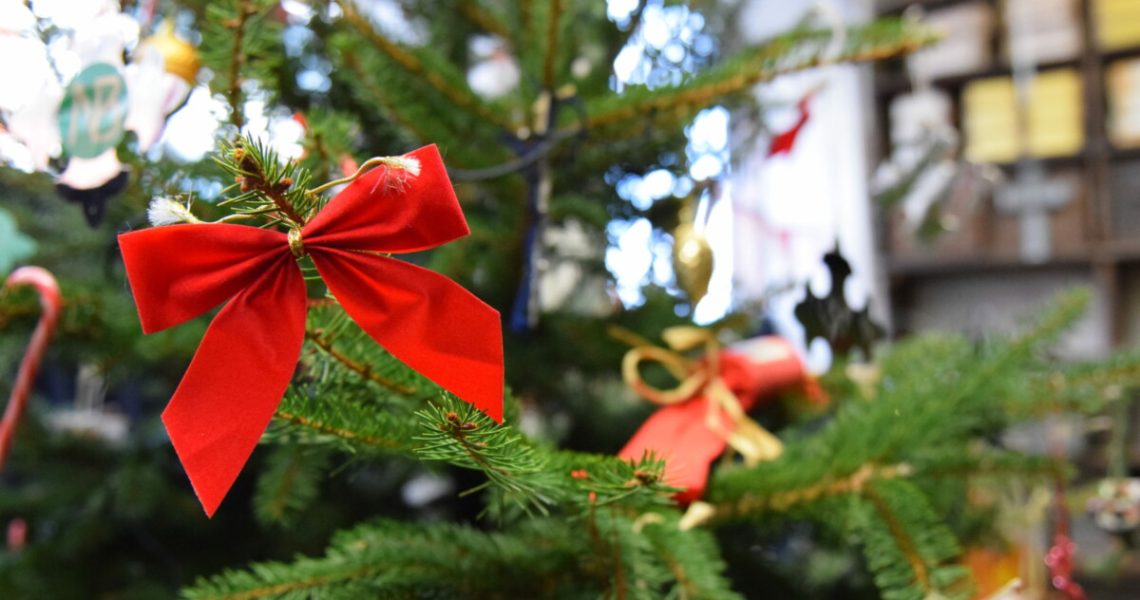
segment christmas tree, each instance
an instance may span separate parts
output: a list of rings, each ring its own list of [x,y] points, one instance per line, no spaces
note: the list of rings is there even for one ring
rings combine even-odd
[[[716,48],[714,35],[733,10],[713,3],[690,8],[645,1],[614,17],[603,3],[454,1],[371,3],[234,1],[157,3],[198,46],[211,93],[226,110],[211,158],[191,161],[154,149],[139,126],[108,150],[126,165],[127,184],[95,200],[102,224],[87,229],[75,207],[62,204],[47,174],[0,170],[7,214],[37,249],[17,259],[51,268],[62,282],[65,309],[38,396],[63,398],[106,382],[110,397],[133,414],[130,434],[76,437],[41,407],[21,429],[0,492],[0,515],[30,528],[0,561],[0,587],[6,597],[167,597],[177,588],[187,598],[416,597],[509,598],[970,597],[974,588],[961,559],[964,546],[988,538],[986,509],[966,506],[972,484],[1015,477],[1051,481],[1067,473],[1055,459],[1021,455],[996,441],[1005,427],[1052,410],[1102,411],[1107,390],[1130,386],[1140,374],[1137,355],[1088,364],[1058,364],[1048,350],[1087,302],[1080,292],[1058,299],[1018,337],[984,341],[935,335],[900,341],[875,354],[875,376],[856,380],[839,365],[820,381],[830,401],[808,391],[754,413],[777,437],[745,415],[744,384],[719,369],[731,364],[762,381],[719,344],[750,332],[749,314],[730,315],[704,330],[687,329],[675,308],[693,299],[652,288],[638,309],[596,311],[542,306],[538,287],[551,261],[573,260],[587,276],[606,276],[600,255],[563,257],[548,232],[573,223],[600,247],[610,220],[641,214],[666,231],[685,220],[685,194],[639,209],[614,191],[619,178],[677,164],[685,149],[685,125],[709,106],[753,110],[752,85],[823,64],[879,60],[913,51],[935,38],[921,24],[888,18],[836,31],[808,23],[757,46]],[[672,458],[659,452],[616,455],[654,406],[629,402],[618,374],[631,345],[641,353],[625,383],[651,397],[681,380],[668,403],[700,407],[689,426],[728,451],[698,484],[679,486]],[[616,82],[610,64],[641,35],[650,16],[687,22],[675,36],[681,55],[644,43],[645,81]],[[31,292],[15,290],[0,297],[0,363],[14,367],[38,312]],[[290,156],[250,132],[252,104],[303,123],[302,151]],[[194,51],[167,33],[166,69],[195,61]],[[38,10],[29,31],[49,39],[70,34]],[[98,375],[65,391],[50,387],[80,365]],[[140,3],[131,14],[150,24],[156,3]],[[172,452],[157,416],[173,393],[164,421],[178,454]],[[400,25],[379,17],[379,6],[396,11]],[[641,378],[637,361],[659,362]],[[784,548],[773,558],[751,548]]]

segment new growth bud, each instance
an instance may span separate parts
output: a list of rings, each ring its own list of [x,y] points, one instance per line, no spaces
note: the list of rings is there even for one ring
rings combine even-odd
[[[168,225],[178,223],[203,223],[200,219],[194,216],[184,204],[172,198],[161,196],[153,199],[150,203],[147,210],[147,216],[152,225],[157,226]]]

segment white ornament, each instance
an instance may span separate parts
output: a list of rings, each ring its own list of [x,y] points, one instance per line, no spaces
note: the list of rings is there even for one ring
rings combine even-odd
[[[472,90],[482,97],[489,100],[501,97],[515,90],[520,82],[520,71],[517,61],[507,50],[506,43],[494,36],[475,36],[468,45],[475,60],[467,75],[467,81]]]
[[[163,57],[155,47],[143,46],[135,53],[131,63],[124,68],[124,77],[127,83],[129,108],[126,121],[126,129],[136,132],[140,152],[146,152],[160,139],[167,116],[185,101],[191,90],[190,85],[181,78],[166,71]]]
[[[66,168],[59,178],[58,183],[77,190],[88,190],[100,187],[118,175],[123,170],[123,166],[118,158],[115,148],[110,148],[95,158],[87,159],[75,157],[71,158]]]

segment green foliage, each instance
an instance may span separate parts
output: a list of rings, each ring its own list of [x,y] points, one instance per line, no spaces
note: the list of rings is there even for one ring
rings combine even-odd
[[[737,599],[720,574],[723,566],[715,557],[715,544],[707,532],[677,535],[676,515],[662,515],[658,520],[639,524],[618,516],[598,513],[582,520],[540,519],[525,522],[508,533],[487,533],[465,526],[443,523],[412,523],[384,521],[363,525],[338,535],[322,558],[299,558],[291,563],[261,563],[246,571],[232,571],[200,581],[183,593],[187,600],[231,600],[261,598],[470,598],[474,599],[557,598],[574,599],[595,597]]]
[[[1011,420],[1010,402],[1024,402],[1023,396],[1039,390],[1042,376],[1055,383],[1045,349],[1082,311],[1089,295],[1076,291],[1059,299],[1030,332],[1011,340],[992,340],[980,347],[960,337],[930,335],[897,344],[881,361],[882,377],[874,397],[844,402],[820,432],[790,431],[785,434],[786,450],[779,459],[755,467],[723,469],[715,476],[709,497],[716,507],[715,523],[727,523],[742,519],[766,522],[789,515],[815,520],[858,539],[884,598],[925,598],[934,590],[950,598],[962,593],[961,571],[949,563],[958,553],[955,538],[944,524],[961,504],[937,495],[949,491],[943,481],[974,476],[1040,476],[1058,473],[1055,463],[994,448],[978,450],[981,440],[1000,431]]]
[[[311,178],[308,170],[291,161],[282,161],[273,150],[260,141],[247,135],[234,144],[225,144],[214,160],[233,177],[235,183],[222,193],[237,191],[217,204],[228,208],[233,218],[268,217],[261,226],[272,226],[280,224],[300,226],[318,211],[322,204],[318,196],[310,193]]]
[[[634,88],[621,95],[608,95],[587,104],[587,117],[577,121],[576,125],[587,128],[593,137],[599,130],[611,132],[601,139],[609,141],[615,136],[635,135],[650,128],[675,125],[689,119],[700,110],[748,89],[755,84],[791,72],[831,62],[850,62],[882,59],[898,53],[914,50],[935,40],[935,35],[928,29],[898,19],[883,19],[847,29],[842,48],[834,55],[828,54],[833,35],[830,30],[792,30],[758,47],[745,49],[737,55],[725,58],[716,66],[697,75],[682,85],[656,90],[640,87]],[[640,122],[639,126],[630,127],[632,122]]]
[[[834,407],[824,419],[779,430],[787,448],[781,459],[751,467],[726,462],[716,468],[707,497],[716,512],[703,526],[684,529],[659,457],[625,461],[610,454],[649,408],[616,398],[614,377],[624,348],[607,336],[604,322],[572,315],[550,315],[531,334],[506,339],[510,383],[506,424],[500,425],[416,373],[375,344],[311,276],[310,308],[300,366],[263,440],[269,448],[252,503],[269,542],[241,553],[268,561],[201,580],[184,591],[185,598],[456,598],[736,598],[713,530],[746,530],[770,548],[797,523],[809,522],[820,546],[858,546],[883,598],[959,597],[969,590],[957,560],[960,515],[969,478],[1055,475],[1061,468],[1050,460],[1025,457],[989,442],[1008,423],[1048,408],[1094,410],[1115,391],[1140,383],[1140,353],[1065,368],[1052,362],[1044,350],[1085,301],[1080,295],[1067,298],[1025,337],[976,344],[958,336],[932,336],[899,343],[882,359],[882,378],[867,399],[853,386],[833,388]],[[196,210],[269,228],[299,226],[327,199],[314,184],[337,178],[340,158],[394,153],[422,142],[440,144],[473,232],[469,239],[411,259],[452,275],[501,308],[518,287],[522,241],[531,224],[524,208],[543,185],[551,191],[546,219],[588,223],[601,240],[608,219],[643,214],[617,197],[606,174],[646,172],[683,148],[682,125],[699,110],[722,103],[741,106],[752,84],[829,61],[876,60],[912,50],[932,40],[928,30],[898,20],[879,21],[849,29],[839,53],[827,55],[831,32],[798,30],[731,54],[672,86],[610,90],[611,60],[638,25],[621,30],[605,19],[605,4],[553,0],[434,0],[402,3],[430,35],[430,44],[402,44],[370,22],[355,2],[315,3],[309,59],[331,64],[332,92],[303,95],[290,87],[299,66],[284,58],[276,1],[234,0],[209,4],[188,2],[203,29],[201,51],[214,76],[209,84],[231,107],[231,125],[216,164],[180,165],[127,157],[141,174],[111,211],[116,228],[139,227],[149,197],[223,182],[223,199]],[[52,192],[48,178],[19,178],[4,172],[2,186],[32,191],[11,201],[21,229],[42,241],[37,259],[53,261],[67,281],[62,353],[97,357],[106,372],[147,373],[150,396],[167,398],[204,326],[204,321],[140,341],[122,276],[114,266],[91,269],[92,248],[110,248],[110,232],[76,231],[76,219],[40,223],[37,212]],[[120,469],[94,454],[100,468],[81,477],[48,460],[47,487],[26,486],[0,497],[0,511],[49,518],[59,528],[22,558],[0,560],[0,588],[16,597],[42,583],[52,544],[79,557],[109,535],[100,518],[131,525],[178,519],[180,532],[209,526],[224,533],[229,523],[201,525],[192,497],[145,461],[161,436],[150,430]],[[332,486],[351,487],[332,473],[398,472],[416,459],[468,486],[460,495],[484,517],[475,525],[444,511],[449,521],[377,518],[392,506],[368,506],[369,521],[336,535],[322,553],[325,531],[351,520],[333,506],[349,498],[320,496]],[[284,163],[256,139],[238,138],[244,101],[263,93],[308,116],[307,159]],[[483,99],[467,86],[468,36],[481,31],[502,35],[521,65],[521,85],[501,98]],[[648,289],[646,305],[610,321],[647,336],[681,320],[664,291]],[[26,293],[0,297],[0,324],[24,333],[35,319],[34,299]],[[570,416],[579,431],[543,430],[522,418],[521,401]],[[70,477],[84,485],[52,499],[42,493]],[[14,336],[4,335],[0,356],[7,365],[18,353]],[[301,531],[311,536],[303,543],[275,544],[276,536]],[[67,518],[64,503],[84,506],[79,518]],[[580,58],[593,67],[583,74],[570,66]],[[186,580],[172,576],[162,583],[168,588]],[[238,560],[227,554],[208,567]]]
[[[215,74],[210,83],[213,91],[224,96],[230,109],[230,120],[236,131],[244,126],[244,105],[250,82],[255,82],[261,92],[271,97],[273,90],[279,89],[278,71],[282,64],[283,50],[280,24],[271,16],[278,3],[272,0],[226,0],[207,4],[202,22],[202,41],[200,47],[203,64]]]
[[[875,481],[863,494],[863,500],[853,505],[851,529],[859,536],[865,556],[884,600],[923,600],[937,593],[947,598],[969,598],[968,575],[964,567],[952,563],[960,552],[956,539],[943,522],[942,517],[933,511],[924,494],[908,481]]]
[[[267,460],[267,465],[259,477],[254,502],[255,515],[262,524],[290,525],[298,518],[299,514],[315,502],[320,491],[319,485],[329,462],[330,454],[325,448],[296,444],[277,446]]]

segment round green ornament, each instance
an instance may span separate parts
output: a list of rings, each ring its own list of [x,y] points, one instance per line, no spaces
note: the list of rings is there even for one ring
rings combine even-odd
[[[93,158],[118,144],[124,133],[128,104],[126,82],[116,67],[106,63],[96,63],[85,68],[70,82],[60,107],[59,122],[63,150],[70,156],[82,158]]]

